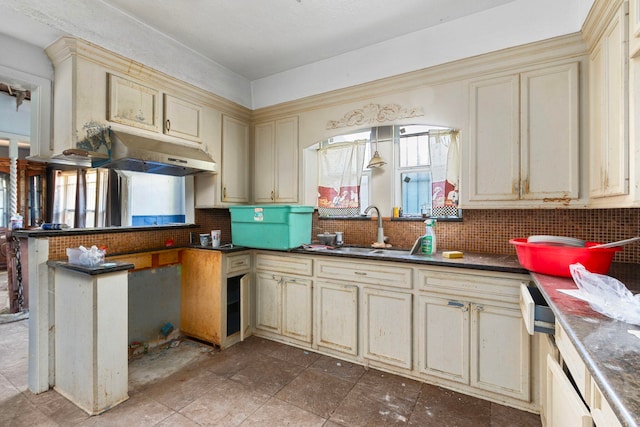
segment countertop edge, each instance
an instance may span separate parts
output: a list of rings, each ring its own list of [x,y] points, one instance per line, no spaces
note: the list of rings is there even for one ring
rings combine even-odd
[[[69,262],[63,261],[50,260],[46,262],[49,267],[66,269],[91,276],[95,276],[130,270],[135,268],[134,264],[119,262],[108,262],[101,266],[91,267],[68,263]]]

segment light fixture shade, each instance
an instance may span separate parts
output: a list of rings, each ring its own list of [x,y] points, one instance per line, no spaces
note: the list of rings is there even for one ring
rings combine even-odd
[[[381,167],[386,164],[386,163],[377,150],[376,150],[373,156],[369,162],[367,166],[367,168],[376,168]]]

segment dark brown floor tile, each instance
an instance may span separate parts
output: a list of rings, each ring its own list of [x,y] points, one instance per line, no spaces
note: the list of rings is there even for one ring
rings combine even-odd
[[[407,378],[373,369],[369,369],[364,374],[353,389],[366,394],[371,398],[386,402],[401,401],[403,405],[408,405],[412,407],[416,402],[420,394],[422,383]]]
[[[284,361],[305,367],[305,368],[309,366],[313,363],[320,357],[317,353],[290,346],[283,345],[279,348],[273,350],[270,354],[272,357],[277,358]]]
[[[222,425],[235,426],[240,424],[268,400],[269,396],[255,391],[250,388],[236,382],[225,379],[209,391],[179,411],[182,415],[199,424],[208,425]]]
[[[491,405],[491,427],[541,427],[542,423],[539,414],[535,414],[509,407],[493,403]]]
[[[352,427],[365,426],[375,426],[406,425],[413,409],[412,405],[404,404],[395,404],[398,402],[380,400],[373,398],[365,393],[361,392],[357,392],[354,388],[342,402],[331,416],[330,421],[339,425]]]
[[[273,396],[285,386],[291,382],[304,368],[269,356],[265,356],[257,359],[231,377],[232,380],[240,383],[255,391]]]
[[[446,427],[450,426],[463,427],[475,427],[490,426],[491,412],[491,403],[486,401],[432,385],[424,384],[412,415],[409,421],[409,425]]]
[[[285,344],[259,337],[254,336],[250,336],[250,337],[226,350],[225,351],[233,350],[239,352],[246,352],[264,354],[270,354],[274,351],[286,346]]]
[[[276,398],[272,398],[264,405],[252,414],[242,423],[242,427],[290,426],[303,427],[321,427],[325,423],[325,419],[291,404],[282,401]]]
[[[321,355],[313,364],[309,366],[309,370],[313,370],[323,372],[329,374],[346,381],[356,383],[365,372],[365,368],[360,365],[326,356]]]
[[[353,383],[342,380],[328,374],[317,371],[309,370],[305,370],[298,375],[295,379],[276,394],[276,397],[303,409],[325,418],[329,418],[330,416],[353,387]]]

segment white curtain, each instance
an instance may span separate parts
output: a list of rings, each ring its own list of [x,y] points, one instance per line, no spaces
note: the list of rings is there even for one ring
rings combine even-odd
[[[447,131],[445,132],[430,132],[429,138],[431,162],[432,184],[432,216],[458,216],[459,168],[459,132],[455,131]]]
[[[359,214],[360,202],[360,183],[365,160],[364,157],[366,140],[360,140],[349,143],[332,145],[318,150],[319,169],[318,184],[318,208],[321,216],[332,215],[339,215],[350,216]]]

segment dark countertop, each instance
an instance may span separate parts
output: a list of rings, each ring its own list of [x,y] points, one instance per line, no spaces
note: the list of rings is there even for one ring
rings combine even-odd
[[[296,253],[348,258],[353,258],[378,261],[389,261],[437,266],[494,271],[524,274],[530,273],[520,265],[515,255],[506,255],[488,254],[464,252],[462,258],[451,259],[443,257],[441,250],[433,255],[410,255],[408,250],[385,249],[380,252],[376,252],[375,248],[371,248],[371,252],[359,253],[347,252],[350,247],[345,247],[346,251],[339,249],[310,249],[296,248],[289,252]]]
[[[158,231],[176,229],[187,229],[198,228],[197,224],[173,224],[149,226],[124,226],[110,227],[88,228],[70,228],[59,230],[44,230],[39,228],[29,229],[19,229],[11,231],[13,236],[20,237],[51,237],[70,236],[87,235],[130,232],[151,231]]]
[[[48,266],[56,268],[62,268],[93,276],[123,271],[131,270],[135,268],[134,264],[121,262],[106,262],[95,267],[91,267],[74,264],[64,261],[50,260],[46,262]]]
[[[588,370],[623,425],[630,426],[640,426],[640,339],[630,334],[627,330],[640,330],[640,326],[630,324],[610,318],[592,310],[588,303],[560,292],[559,289],[577,289],[573,279],[532,273],[533,278],[556,317],[556,321],[560,323],[585,363]],[[613,263],[609,275],[618,279],[634,294],[640,293],[640,267],[635,264],[617,264]]]
[[[226,253],[240,252],[241,251],[250,250],[250,248],[229,244],[225,244],[218,247],[207,246],[203,246],[198,244],[191,244],[186,247],[193,249],[214,250]]]

